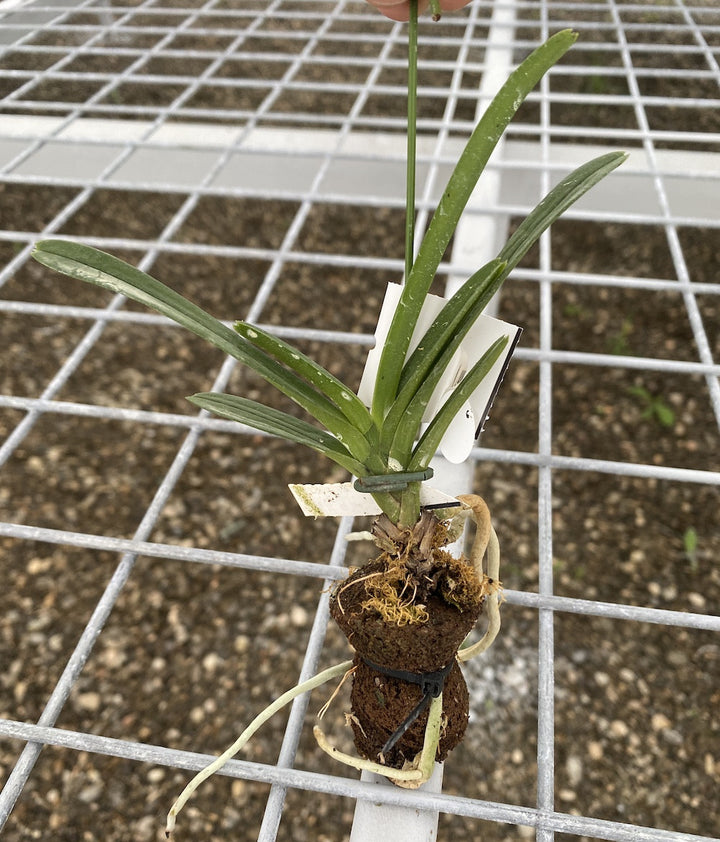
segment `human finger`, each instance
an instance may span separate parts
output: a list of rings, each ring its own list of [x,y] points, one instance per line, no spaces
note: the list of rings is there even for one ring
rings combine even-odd
[[[400,21],[408,21],[410,12],[410,5],[409,0],[368,0],[369,3],[377,8],[380,12],[391,20]],[[440,6],[443,11],[455,11],[462,8],[467,5],[472,0],[440,0]],[[418,8],[419,12],[423,12],[429,5],[429,0],[419,0]]]

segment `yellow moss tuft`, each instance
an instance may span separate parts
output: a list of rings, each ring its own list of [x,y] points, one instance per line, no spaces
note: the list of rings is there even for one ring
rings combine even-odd
[[[367,582],[366,589],[371,598],[362,603],[363,610],[376,610],[386,622],[399,626],[414,624],[422,624],[428,621],[429,615],[424,605],[413,602],[418,590],[411,584],[409,572],[404,564],[386,554],[383,561],[388,565],[382,574]]]
[[[480,582],[474,569],[464,558],[457,559],[444,551],[440,551],[435,555],[443,569],[443,574],[439,580],[439,588],[440,594],[445,601],[462,611],[469,606],[477,604],[487,593],[484,583]]]

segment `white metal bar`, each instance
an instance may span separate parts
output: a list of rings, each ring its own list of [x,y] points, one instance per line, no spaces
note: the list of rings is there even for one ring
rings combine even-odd
[[[131,539],[122,539],[43,528],[4,523],[0,527],[0,535],[23,540],[33,540],[95,550],[153,557],[292,575],[306,576],[333,581],[342,580],[346,575],[343,569],[336,564],[327,565],[288,559],[247,555],[195,548],[188,548]],[[661,609],[552,595],[544,597],[539,594],[506,589],[504,593],[507,603],[536,609],[543,608],[554,611],[707,631],[720,631],[720,617],[710,614],[700,614],[686,611]],[[343,536],[344,526],[338,537]]]
[[[413,792],[384,787],[380,790],[363,782],[294,769],[284,769],[246,761],[232,760],[224,767],[221,773],[259,782],[286,785],[306,790],[363,800],[374,799],[401,809],[435,809],[435,811],[506,823],[535,826],[537,820],[534,809],[426,792]],[[0,732],[24,740],[36,740],[48,745],[53,745],[194,771],[199,771],[214,758],[210,756],[76,732],[4,720],[0,720]],[[577,816],[556,812],[544,819],[555,831],[620,842],[708,842],[709,837]]]
[[[555,800],[554,653],[554,614],[552,610],[540,610],[538,616],[538,725],[537,748],[537,801],[539,820],[536,835],[537,842],[554,842],[554,829],[547,824],[546,818],[554,809]],[[552,345],[552,305],[551,286],[547,276],[551,266],[550,233],[546,232],[540,237],[540,338],[538,436],[538,449],[541,460],[547,460],[552,452],[552,365],[547,357]],[[545,463],[538,468],[538,557],[539,565],[538,590],[541,597],[550,597],[553,592],[552,470]],[[550,114],[548,98],[549,81],[547,76],[540,81],[543,98],[541,103],[540,120],[542,128],[546,130],[550,124]],[[543,131],[540,140],[542,160],[544,164],[550,159],[548,131]],[[548,29],[547,11],[544,6],[541,10],[541,39],[546,40],[549,34]],[[541,179],[541,195],[545,195],[550,188],[549,175],[544,169]]]
[[[436,842],[439,816],[437,811],[408,806],[388,805],[377,799],[374,794],[373,799],[357,799],[353,823],[349,842],[366,842],[370,840],[384,839],[410,840],[418,842]],[[363,770],[360,780],[367,786],[373,788],[373,793],[382,790],[392,789],[394,785],[385,778]],[[420,789],[425,794],[442,792],[443,764],[436,763],[432,776]]]
[[[640,95],[640,91],[628,49],[628,45],[616,3],[610,0],[613,19],[617,26],[617,38],[620,45],[631,94],[636,99],[635,112],[638,123],[646,136],[644,145],[658,198],[663,213],[667,218],[670,214],[669,202],[663,179],[659,176],[654,147],[650,135],[650,127]],[[665,228],[669,247],[683,293],[685,304],[701,361],[712,361],[712,353],[697,302],[689,286],[690,280],[687,266],[676,228],[668,223]],[[706,380],[718,425],[720,426],[720,380],[711,376]],[[719,65],[713,60],[716,70]],[[678,0],[678,4],[682,6],[682,0]]]

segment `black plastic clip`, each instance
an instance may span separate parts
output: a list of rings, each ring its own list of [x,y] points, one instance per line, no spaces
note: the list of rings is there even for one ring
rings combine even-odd
[[[397,472],[384,475],[376,475],[359,478],[355,480],[354,487],[356,491],[364,493],[391,492],[404,491],[411,482],[421,482],[430,479],[434,474],[433,468],[429,467],[423,471],[415,472]]]

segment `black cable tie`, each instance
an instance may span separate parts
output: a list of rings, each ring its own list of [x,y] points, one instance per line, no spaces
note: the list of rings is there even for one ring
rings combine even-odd
[[[355,479],[354,488],[359,492],[366,493],[389,492],[404,491],[411,482],[421,482],[432,478],[434,471],[429,467],[423,471],[413,472],[396,472],[383,475],[374,475]]]
[[[392,669],[378,665],[366,658],[361,658],[367,665],[378,672],[394,678],[418,685],[423,695],[420,701],[386,742],[381,751],[381,755],[386,755],[396,744],[424,711],[433,698],[437,698],[442,692],[445,681],[455,661],[454,657],[445,667],[437,671],[424,673],[416,673],[408,671]]]
[[[417,705],[403,722],[390,737],[384,745],[381,751],[382,756],[387,755],[400,739],[404,736],[405,732],[409,729],[429,705],[432,698],[430,694],[425,694]]]

